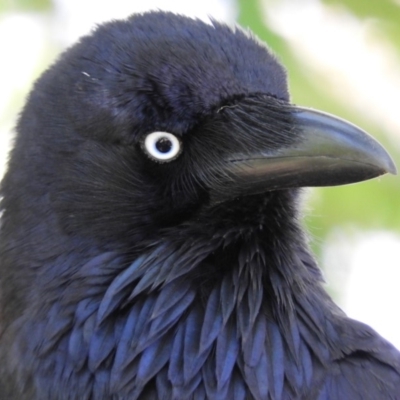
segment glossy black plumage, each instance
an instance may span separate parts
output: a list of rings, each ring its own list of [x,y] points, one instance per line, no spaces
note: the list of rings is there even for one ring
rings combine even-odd
[[[280,178],[267,188],[248,175],[237,181],[236,164],[247,174],[255,153],[271,158],[303,145],[306,130],[300,129],[294,106],[290,105],[284,70],[266,48],[247,33],[214,22],[210,25],[168,13],[150,13],[103,25],[65,53],[37,82],[21,115],[7,173],[2,183],[2,221],[0,239],[1,306],[0,370],[0,395],[9,400],[200,399],[400,399],[400,352],[364,324],[348,319],[324,291],[320,271],[310,253],[298,216],[298,190],[311,178],[287,181],[282,188],[276,186],[282,179],[280,170],[269,171]],[[156,163],[144,153],[143,138],[153,131],[167,131],[179,137],[183,152],[170,163]],[[314,184],[337,184],[369,178],[394,169],[384,154],[375,149],[371,155],[380,161],[342,179],[339,157],[326,171],[339,171],[324,180],[326,156]]]

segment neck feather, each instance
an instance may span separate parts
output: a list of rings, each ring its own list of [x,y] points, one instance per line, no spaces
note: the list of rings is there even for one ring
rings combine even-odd
[[[149,382],[155,380],[157,389],[173,396],[189,397],[201,389],[210,395],[224,395],[228,399],[235,390],[251,390],[255,398],[280,397],[294,389],[309,385],[316,364],[323,364],[329,357],[329,344],[313,347],[314,342],[324,343],[324,310],[311,306],[314,291],[320,291],[320,274],[308,252],[298,247],[266,250],[261,244],[259,237],[252,235],[240,242],[234,242],[226,235],[196,242],[154,244],[131,262],[115,252],[102,253],[75,269],[67,265],[70,260],[57,260],[58,279],[50,272],[43,275],[42,290],[46,290],[46,304],[38,294],[25,314],[13,324],[8,334],[16,338],[8,356],[25,362],[14,366],[18,376],[33,380],[36,387],[49,392],[49,373],[61,387],[74,378],[78,386],[84,384],[94,393],[126,393],[127,398],[133,398],[147,388]],[[93,381],[89,376],[102,377]]]

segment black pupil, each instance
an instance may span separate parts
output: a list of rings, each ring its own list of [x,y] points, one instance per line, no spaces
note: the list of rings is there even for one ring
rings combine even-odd
[[[171,150],[172,146],[172,142],[167,138],[160,138],[156,143],[155,145],[158,151],[159,151],[162,153],[167,153]]]

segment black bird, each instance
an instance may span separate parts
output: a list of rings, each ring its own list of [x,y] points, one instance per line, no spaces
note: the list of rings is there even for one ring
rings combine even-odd
[[[16,141],[2,185],[0,253],[1,294],[0,399],[14,400],[265,399],[400,399],[400,353],[369,327],[346,317],[323,290],[321,274],[310,252],[299,218],[299,187],[339,185],[368,179],[396,169],[384,149],[373,139],[353,125],[328,115],[290,104],[285,71],[268,49],[249,33],[213,21],[209,24],[169,13],[155,12],[107,23],[72,47],[37,81],[18,122]]]

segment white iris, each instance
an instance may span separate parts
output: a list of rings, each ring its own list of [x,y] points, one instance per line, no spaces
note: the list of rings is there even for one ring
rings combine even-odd
[[[147,135],[144,141],[144,149],[148,154],[152,158],[157,161],[162,162],[166,162],[171,161],[176,158],[179,154],[181,150],[181,143],[179,139],[174,135],[168,132],[156,131],[158,132],[153,132]]]

